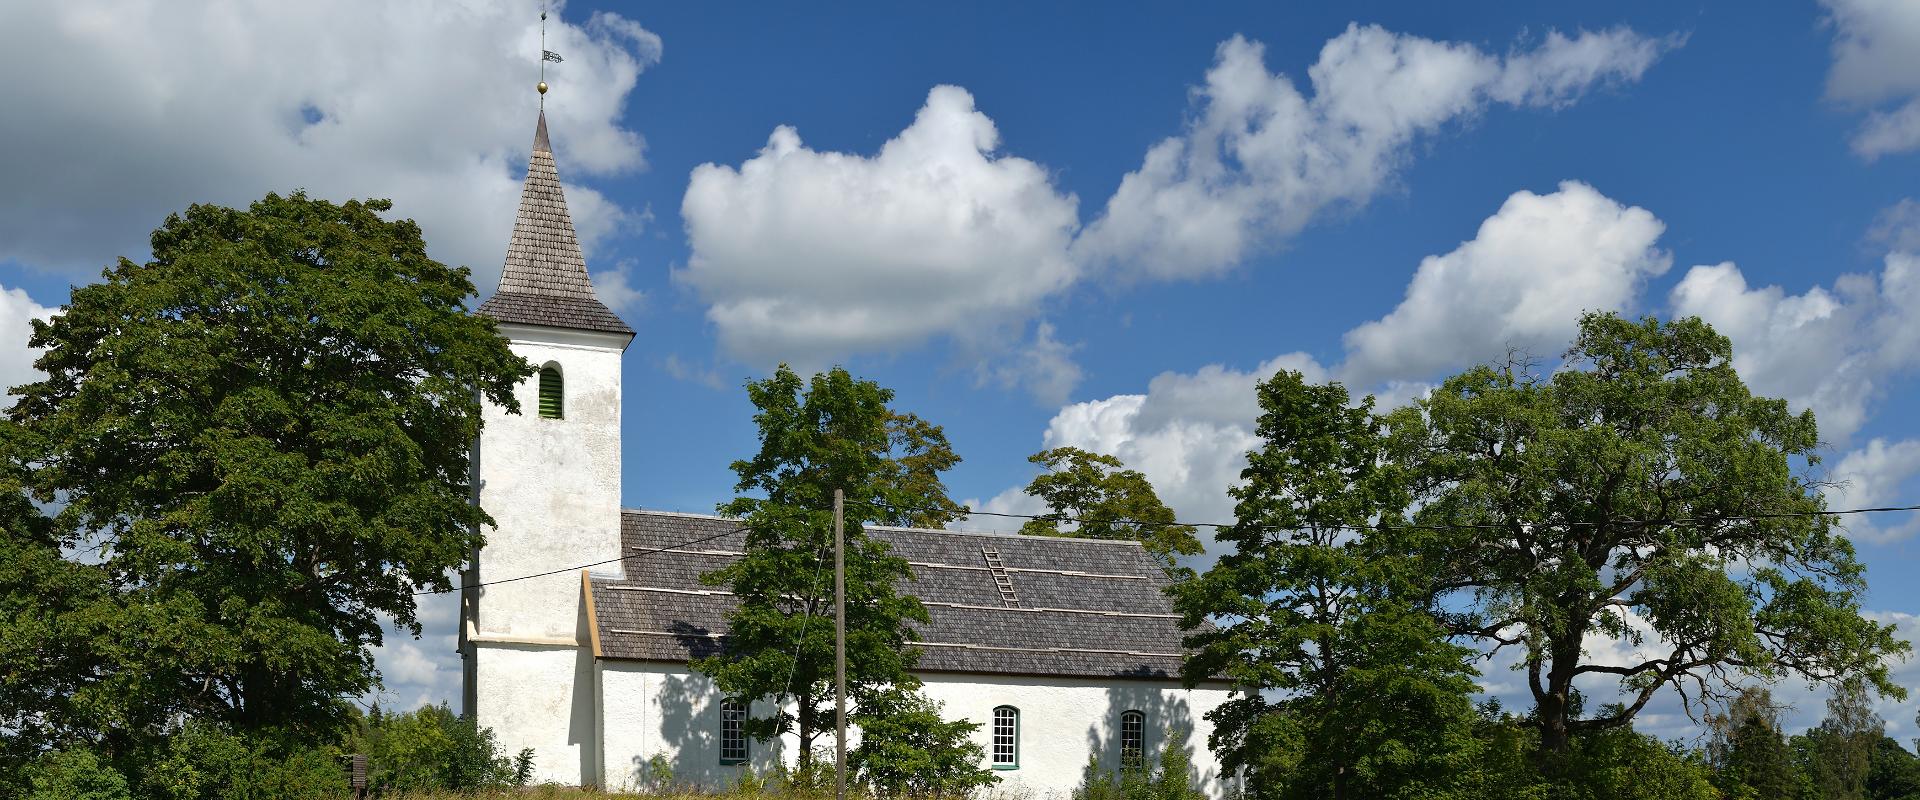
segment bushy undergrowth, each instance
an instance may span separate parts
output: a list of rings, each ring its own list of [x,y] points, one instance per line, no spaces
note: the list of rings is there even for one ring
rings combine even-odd
[[[370,785],[380,794],[439,789],[462,791],[525,785],[530,779],[533,755],[528,749],[511,758],[500,753],[493,732],[459,716],[443,705],[426,706],[406,714],[384,714],[377,709],[365,716],[345,745],[347,751],[368,756]]]
[[[456,715],[443,704],[396,715],[375,711],[358,717],[350,731],[336,744],[315,747],[272,734],[238,735],[218,725],[197,720],[120,747],[71,747],[46,753],[29,764],[22,775],[0,786],[0,796],[21,796],[31,800],[320,800],[347,796],[346,753],[368,755],[370,784],[376,796],[395,797],[447,791],[460,793],[526,785],[531,774],[532,752],[524,751],[511,758],[499,753],[492,732]]]

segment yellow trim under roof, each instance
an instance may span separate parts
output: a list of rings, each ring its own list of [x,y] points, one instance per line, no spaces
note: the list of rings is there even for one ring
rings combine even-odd
[[[588,629],[592,652],[595,658],[602,658],[602,650],[598,624],[588,570],[582,568],[581,573],[582,585]]]

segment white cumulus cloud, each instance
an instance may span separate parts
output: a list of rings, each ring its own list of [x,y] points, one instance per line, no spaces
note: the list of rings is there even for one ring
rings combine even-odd
[[[1666,226],[1647,210],[1618,203],[1585,184],[1569,181],[1548,195],[1517,191],[1479,228],[1476,237],[1448,253],[1423,259],[1400,305],[1385,317],[1359,326],[1346,334],[1347,360],[1341,375],[1358,387],[1395,379],[1423,379],[1442,369],[1499,357],[1506,347],[1525,349],[1540,357],[1555,356],[1571,339],[1582,311],[1616,311],[1626,308],[1649,278],[1665,273],[1672,257],[1655,246]]]
[[[1463,43],[1440,42],[1354,24],[1325,45],[1308,74],[1312,96],[1304,95],[1286,75],[1268,72],[1263,45],[1237,36],[1221,45],[1203,86],[1194,90],[1195,112],[1184,133],[1152,146],[1139,169],[1127,175],[1101,215],[1075,245],[1079,255],[1090,262],[1114,264],[1127,273],[1164,278],[1215,274],[1295,233],[1332,208],[1364,206],[1407,163],[1414,140],[1451,122],[1472,116],[1493,102],[1531,106],[1563,106],[1596,85],[1637,80],[1677,39],[1652,39],[1625,29],[1550,35],[1537,47],[1500,58]]]
[[[17,398],[7,393],[12,388],[41,379],[43,375],[33,365],[43,351],[27,345],[32,332],[30,321],[36,319],[45,320],[54,313],[55,309],[39,305],[22,289],[0,286],[0,411],[10,407]]]
[[[1906,487],[1916,475],[1920,475],[1920,440],[1911,439],[1892,442],[1876,437],[1862,447],[1847,453],[1831,467],[1829,478],[1835,485],[1825,490],[1829,508],[1838,510],[1877,507],[1899,503],[1907,498]],[[1853,539],[1875,542],[1885,542],[1905,538],[1920,530],[1920,514],[1910,512],[1899,514],[1861,514],[1841,517],[1841,523]]]
[[[1282,354],[1247,371],[1213,363],[1189,373],[1166,372],[1152,378],[1144,394],[1125,394],[1063,406],[1043,436],[1045,448],[1068,445],[1116,456],[1145,474],[1181,519],[1218,523],[1232,519],[1233,504],[1226,490],[1238,483],[1246,452],[1258,445],[1256,385],[1282,369],[1300,371],[1309,381],[1342,380],[1357,394],[1374,392],[1382,409],[1402,405],[1425,393],[1440,373],[1501,355],[1508,346],[1530,349],[1542,356],[1554,356],[1570,342],[1582,310],[1625,310],[1635,302],[1646,280],[1668,270],[1671,257],[1655,246],[1665,226],[1648,211],[1613,201],[1585,184],[1568,181],[1550,195],[1518,191],[1481,225],[1476,236],[1451,252],[1424,258],[1411,279],[1404,300],[1392,313],[1347,332],[1344,361],[1329,366],[1302,352]],[[989,500],[986,510],[1029,514],[1035,504],[1012,486]]]
[[[472,267],[482,292],[490,290],[500,270],[533,132],[539,22],[528,4],[504,0],[430,4],[377,2],[214,4],[73,0],[0,5],[0,30],[23,32],[0,50],[0,68],[14,78],[0,83],[0,134],[13,154],[0,187],[0,260],[80,274],[93,272],[119,256],[142,257],[148,235],[167,215],[197,201],[241,206],[268,193],[302,189],[325,198],[388,197],[395,201],[394,215],[419,221],[434,257]],[[661,57],[661,40],[632,21],[603,12],[574,25],[555,12],[548,23],[547,46],[567,59],[548,66],[550,128],[564,176],[618,173],[643,166],[643,139],[620,124],[625,102],[641,71]],[[641,217],[589,189],[573,184],[567,188],[576,225],[588,244]]]
[[[1757,393],[1787,398],[1797,408],[1813,408],[1824,438],[1842,442],[1865,423],[1885,391],[1889,377],[1920,367],[1920,256],[1898,251],[1887,256],[1880,276],[1852,274],[1838,277],[1831,288],[1814,287],[1799,295],[1789,295],[1779,286],[1750,287],[1738,267],[1731,263],[1693,267],[1671,293],[1673,314],[1699,316],[1733,341],[1736,370]]]
[[[968,92],[955,86],[934,87],[913,123],[871,155],[810,150],[792,127],[778,127],[759,154],[736,167],[706,163],[694,170],[681,208],[693,254],[677,276],[700,293],[727,352],[753,364],[786,360],[815,364],[856,352],[895,351],[946,335],[968,345],[991,340],[1030,318],[1040,300],[1070,285],[1078,274],[1066,251],[1077,224],[1077,199],[1055,189],[1047,171],[1032,161],[998,153],[999,133]]]
[[[1214,364],[1188,374],[1168,372],[1152,378],[1145,394],[1128,394],[1066,405],[1052,418],[1043,437],[1043,448],[1070,446],[1119,457],[1127,466],[1145,474],[1161,498],[1180,519],[1201,522],[1224,522],[1232,520],[1233,504],[1225,490],[1239,482],[1247,453],[1259,443],[1252,430],[1259,410],[1254,395],[1254,385],[1282,369],[1301,371],[1310,381],[1326,380],[1326,370],[1306,354],[1290,353],[1269,360],[1247,371]],[[1045,510],[1039,502],[1023,493],[1024,484],[1005,490],[982,504],[970,500],[970,505],[1002,513],[1038,513]],[[960,525],[1007,527],[1004,520],[983,517]]]
[[[1314,96],[1304,97],[1287,77],[1267,72],[1262,45],[1237,36],[1221,44],[1203,85],[1193,90],[1197,111],[1184,133],[1153,146],[1090,227],[1081,232],[1076,196],[1059,191],[1041,165],[999,151],[998,131],[963,88],[936,86],[912,124],[872,155],[810,150],[792,127],[778,127],[760,152],[738,166],[706,164],[694,170],[682,209],[694,255],[677,277],[698,291],[729,355],[761,366],[782,360],[816,364],[860,352],[894,352],[945,336],[979,359],[982,378],[1026,386],[1045,402],[1063,398],[1080,378],[1068,344],[1037,318],[1042,303],[1109,265],[1135,277],[1186,278],[1216,273],[1307,225],[1331,206],[1363,206],[1408,159],[1416,137],[1495,103],[1552,107],[1568,105],[1594,86],[1637,80],[1677,39],[1652,39],[1625,29],[1548,35],[1537,46],[1496,57],[1467,44],[1439,42],[1357,24],[1327,43],[1308,73]]]
[[[1868,160],[1920,148],[1920,5],[1906,0],[1820,0],[1829,13],[1826,20],[1835,31],[1826,90],[1828,98],[1851,108],[1867,110],[1867,117],[1851,141],[1855,153]]]

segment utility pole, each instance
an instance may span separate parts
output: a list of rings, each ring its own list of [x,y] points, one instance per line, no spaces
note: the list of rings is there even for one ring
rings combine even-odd
[[[836,488],[834,494],[835,609],[836,732],[836,800],[846,800],[846,642],[845,619],[845,583],[843,490]]]

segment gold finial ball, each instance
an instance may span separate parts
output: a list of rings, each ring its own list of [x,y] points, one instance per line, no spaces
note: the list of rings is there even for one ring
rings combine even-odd
[[[537,89],[538,93],[544,95],[548,90],[548,85],[543,81],[537,84]]]

